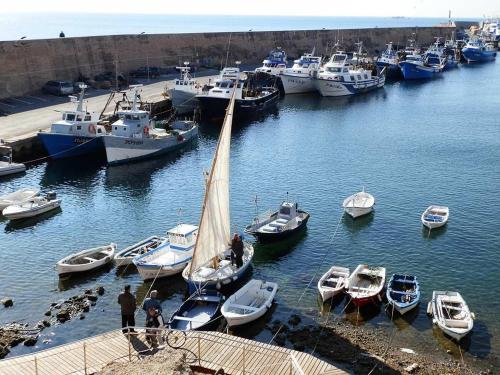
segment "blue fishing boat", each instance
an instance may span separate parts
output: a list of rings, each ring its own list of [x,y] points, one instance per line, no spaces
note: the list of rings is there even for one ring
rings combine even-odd
[[[426,60],[427,64],[433,66],[438,66],[442,65],[443,71],[452,69],[458,66],[458,62],[455,56],[455,50],[448,44],[444,45],[440,43],[440,38],[436,37],[436,42],[427,49],[424,54],[424,60]]]
[[[444,65],[443,63],[437,64],[429,64],[427,60],[423,55],[416,54],[406,56],[406,60],[400,62],[399,65],[402,73],[405,80],[414,80],[429,79],[434,77],[443,71]]]
[[[402,315],[410,311],[418,305],[420,298],[420,288],[416,276],[397,274],[393,274],[389,281],[386,292],[388,303],[397,311]]]
[[[255,69],[255,73],[265,73],[276,76],[281,74],[287,67],[287,56],[284,50],[281,49],[281,47],[276,47],[278,48],[272,50],[263,62],[263,66]]]
[[[70,96],[71,102],[76,104],[75,110],[63,111],[61,120],[52,124],[49,132],[39,131],[38,136],[50,157],[54,159],[72,157],[98,152],[103,150],[103,145],[101,136],[107,134],[104,126],[98,124],[99,118],[99,114],[95,112],[89,112],[83,108],[84,96],[86,85],[80,85],[81,91],[79,97]]]
[[[375,63],[380,70],[386,67],[386,74],[387,78],[397,78],[401,77],[401,72],[398,65],[399,59],[396,51],[393,47],[393,43],[391,41],[387,46],[386,50],[383,51],[380,57],[378,57]]]
[[[468,63],[475,62],[484,62],[491,61],[495,60],[497,52],[493,44],[487,43],[480,39],[475,39],[469,41],[462,50],[462,54],[464,58]]]

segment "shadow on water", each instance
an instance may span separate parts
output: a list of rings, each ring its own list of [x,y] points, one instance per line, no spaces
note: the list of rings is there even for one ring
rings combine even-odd
[[[403,330],[409,328],[418,317],[420,312],[420,303],[418,306],[403,315],[394,310],[392,306],[388,304],[385,311],[387,316],[399,330]],[[418,328],[417,326],[413,326],[414,330]]]
[[[375,212],[372,212],[367,215],[362,216],[355,219],[348,215],[349,214],[344,213],[342,221],[343,221],[345,227],[348,229],[349,233],[354,234],[366,228],[371,226],[374,219]]]
[[[153,284],[153,280],[144,281],[141,285],[138,286],[134,294],[135,294],[137,301],[143,301],[147,296],[151,290],[158,290],[158,299],[161,301],[169,300],[173,295],[180,294],[187,294],[187,285],[186,283],[180,274],[174,276],[156,279]]]
[[[82,285],[97,281],[100,277],[106,274],[110,274],[110,273],[113,268],[113,263],[109,263],[109,264],[94,270],[81,273],[82,274],[74,274],[62,277],[59,278],[58,287],[59,291],[64,291],[69,290]]]
[[[445,234],[447,230],[447,225],[443,226],[444,227],[436,228],[431,230],[426,227],[422,225],[422,231],[421,229],[422,236],[423,238],[433,240],[431,239],[436,239]]]
[[[349,301],[348,305],[345,309],[345,319],[351,323],[356,326],[362,325],[371,320],[375,318],[380,314],[381,310],[381,304],[377,303],[378,304],[370,304],[362,307],[358,309],[354,304]]]
[[[62,212],[61,206],[57,208],[37,216],[31,218],[21,219],[10,221],[6,224],[5,228],[5,232],[13,232],[19,230],[36,227],[34,226],[48,220]]]
[[[282,257],[288,254],[295,248],[299,246],[304,241],[307,236],[307,227],[304,228],[290,237],[282,241],[268,244],[262,244],[258,242],[254,243],[255,254],[253,260],[255,264],[272,262],[278,260]]]
[[[44,173],[39,186],[46,189],[66,183],[70,183],[78,181],[82,188],[90,187],[92,181],[96,178],[99,170],[105,165],[103,159],[95,156],[89,156],[84,158],[71,158],[54,160],[50,160],[46,165]]]
[[[233,335],[250,339],[253,339],[259,335],[273,319],[273,314],[276,309],[278,305],[275,303],[273,303],[268,311],[260,318],[250,323],[243,325],[229,328],[229,333]]]
[[[331,312],[335,314],[336,313],[340,314],[344,309],[346,305],[341,303],[345,301],[345,294],[341,293],[325,301],[322,300],[321,295],[317,292],[317,300],[318,308],[320,315],[325,316]],[[339,310],[338,312],[335,310]]]

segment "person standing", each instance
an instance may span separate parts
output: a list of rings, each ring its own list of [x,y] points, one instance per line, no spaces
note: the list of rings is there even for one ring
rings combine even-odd
[[[135,327],[135,316],[134,318],[136,307],[136,300],[134,296],[130,292],[130,285],[126,285],[123,292],[118,296],[118,302],[121,306],[122,324],[122,332],[126,334],[128,330],[131,333],[135,332],[133,328],[125,329],[125,327]]]
[[[235,233],[232,240],[231,245],[232,252],[231,253],[231,260],[232,264],[235,264],[237,268],[239,268],[243,265],[243,261],[244,247],[243,242],[240,237],[237,233]]]

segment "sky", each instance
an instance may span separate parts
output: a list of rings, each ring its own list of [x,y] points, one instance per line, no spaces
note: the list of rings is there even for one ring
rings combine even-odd
[[[17,12],[39,12],[134,13],[230,15],[272,15],[295,16],[373,16],[377,17],[392,16],[419,17],[433,17],[446,18],[450,9],[452,13],[452,18],[459,18],[491,16],[500,16],[500,2],[496,0],[476,0],[472,1],[458,0],[365,0],[349,1],[327,0],[318,0],[311,2],[300,0],[275,1],[271,0],[189,0],[184,2],[167,0],[84,0],[77,1],[71,0],[18,0],[14,1],[0,0],[0,13]]]

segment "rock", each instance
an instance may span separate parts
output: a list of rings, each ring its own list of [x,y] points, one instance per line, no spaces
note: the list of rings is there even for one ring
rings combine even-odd
[[[87,300],[88,300],[92,302],[93,302],[97,301],[98,297],[94,295],[86,295]]]
[[[301,317],[296,314],[292,314],[288,322],[290,325],[294,326],[298,325],[301,321]]]
[[[16,336],[12,338],[11,338],[9,342],[10,347],[14,347],[23,342],[24,341],[24,337],[20,336]]]
[[[87,295],[92,294],[92,290],[91,289],[87,289],[83,292]]]
[[[96,302],[90,302],[92,303],[89,305],[94,306],[96,305]]]
[[[81,320],[85,319],[85,315],[84,314],[80,314],[79,317],[80,321]]]
[[[419,365],[416,363],[414,363],[404,368],[405,371],[409,373],[413,373],[417,368],[418,370]]]
[[[56,315],[57,320],[62,323],[63,323],[71,318],[70,313],[68,310],[64,309],[61,309]]]
[[[451,354],[453,352],[449,349],[447,349],[446,352],[447,354]]]
[[[38,336],[31,336],[25,339],[24,344],[26,346],[34,346],[36,343],[38,339]]]
[[[44,315],[47,316],[51,316],[52,314],[51,310],[47,310],[49,311],[46,311]]]
[[[45,344],[48,344],[52,342],[52,340],[47,338],[43,340],[44,345]]]
[[[41,321],[45,328],[46,327],[50,327],[51,325],[51,323],[47,320],[43,320]]]
[[[0,301],[4,306],[4,307],[8,308],[6,307],[12,307],[13,305],[13,299],[8,297],[7,297],[5,298],[4,298]]]
[[[0,359],[6,356],[10,351],[8,347],[6,346],[0,346]]]
[[[90,305],[89,303],[85,303],[82,308],[82,311],[85,312],[89,312],[90,310]]]
[[[58,303],[55,302],[51,303],[51,307],[55,307],[57,304]]]
[[[99,296],[102,296],[104,294],[105,290],[103,286],[100,286],[96,288],[96,291]]]

